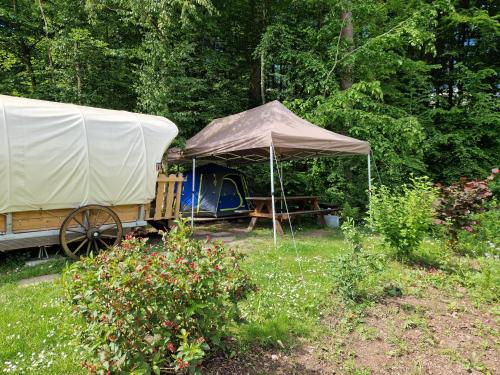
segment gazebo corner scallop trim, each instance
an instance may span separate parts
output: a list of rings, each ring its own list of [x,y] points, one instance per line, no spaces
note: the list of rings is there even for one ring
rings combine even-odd
[[[156,164],[161,162],[164,153],[178,133],[176,125],[163,117],[37,100],[0,95],[0,213],[80,207],[87,204],[120,205],[149,203],[155,196],[155,187],[157,175]]]

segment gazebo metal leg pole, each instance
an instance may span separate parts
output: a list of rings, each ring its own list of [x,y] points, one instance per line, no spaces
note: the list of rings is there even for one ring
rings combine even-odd
[[[194,200],[195,196],[195,176],[196,160],[194,157],[192,160],[192,182],[191,207],[191,226],[194,231],[194,216],[195,204]]]
[[[368,159],[367,157],[368,165],[368,185],[369,199],[371,196],[371,161],[371,150],[368,154]]]
[[[370,150],[367,157],[368,171],[368,205],[370,220],[371,222],[371,192],[372,188],[371,181],[371,150]]]
[[[271,143],[269,150],[270,168],[271,191],[272,209],[273,233],[274,245],[277,246],[276,225],[275,201],[274,182],[274,166],[273,147]]]

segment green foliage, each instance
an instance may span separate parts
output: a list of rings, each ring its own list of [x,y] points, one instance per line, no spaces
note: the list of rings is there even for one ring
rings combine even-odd
[[[368,253],[363,249],[361,232],[355,227],[353,218],[347,218],[342,225],[342,231],[349,244],[349,248],[347,252],[340,254],[334,262],[333,278],[335,295],[336,294],[348,304],[363,302],[367,295],[364,283],[375,274],[381,272],[384,266],[383,260],[380,256]]]
[[[342,207],[341,215],[342,219],[348,220],[346,219],[350,218],[355,221],[357,221],[360,217],[360,211],[358,207],[353,207],[348,203],[350,202],[345,202]]]
[[[456,288],[457,284],[465,287],[476,304],[487,303],[494,303],[500,301],[500,264],[497,257],[491,255],[481,258],[476,258],[460,257],[448,259],[445,269],[449,276],[445,283],[451,289]]]
[[[298,344],[304,341],[335,343],[316,353],[336,366],[347,355],[352,360],[354,353],[344,351],[343,339],[351,340],[353,329],[365,340],[379,340],[368,321],[363,326],[364,310],[368,301],[362,298],[362,304],[339,304],[332,300],[332,265],[336,264],[337,257],[348,250],[338,231],[327,230],[320,232],[301,231],[297,237],[297,251],[287,240],[279,249],[273,246],[269,229],[259,229],[249,237],[239,238],[238,243],[248,255],[241,263],[241,267],[249,273],[258,286],[258,291],[239,303],[245,324],[231,324],[231,354],[238,360],[245,357],[247,349],[253,356],[256,347],[264,348],[273,347],[272,353],[289,355]],[[439,299],[447,301],[447,311],[459,317],[474,310],[474,333],[481,337],[490,330],[493,343],[495,330],[490,317],[498,312],[500,297],[500,263],[493,256],[476,258],[457,256],[438,241],[425,240],[414,256],[426,260],[425,268],[389,260],[383,263],[384,269],[380,272],[373,272],[360,285],[366,296],[386,294],[392,296],[412,296],[401,303],[396,312],[406,328],[423,323],[419,318],[425,312],[421,305],[428,306]],[[62,297],[64,292],[59,282],[27,286],[0,285],[0,372],[24,375],[82,374],[86,371],[79,366],[84,355],[70,338],[83,321],[71,316]],[[386,250],[379,246],[376,236],[364,236],[365,252],[381,254]],[[392,311],[393,302],[386,305],[374,305],[375,311]],[[199,354],[197,346],[185,348],[185,353],[195,357]],[[256,371],[267,371],[265,366],[257,365]],[[188,335],[188,342],[196,337]],[[300,264],[297,259],[296,250],[300,257]],[[209,370],[218,371],[211,365]],[[390,331],[395,340],[399,338]],[[469,300],[476,306],[470,307]]]
[[[457,249],[461,254],[475,256],[483,256],[500,257],[500,209],[497,202],[493,201],[485,211],[473,215],[469,218],[473,224],[468,230],[462,230],[458,232],[457,238],[458,240]]]
[[[344,222],[341,227],[342,232],[345,238],[349,243],[351,248],[356,252],[363,251],[363,246],[362,242],[363,238],[358,228],[356,228],[353,218],[344,215]]]
[[[119,247],[90,258],[84,259],[68,268],[64,276],[67,299],[73,306],[75,315],[82,318],[83,324],[75,328],[86,356],[85,367],[92,372],[109,371],[116,373],[160,373],[160,367],[173,367],[177,370],[187,369],[191,373],[197,373],[199,365],[209,349],[222,346],[229,322],[239,319],[239,312],[236,303],[244,298],[253,288],[246,274],[238,268],[242,255],[233,250],[228,250],[220,243],[204,243],[186,238],[189,230],[182,221],[165,239],[164,247],[152,248],[142,239],[129,238]]]
[[[370,222],[374,230],[381,234],[385,242],[395,250],[397,257],[401,259],[410,257],[413,251],[417,249],[421,242],[428,233],[433,220],[433,203],[436,197],[435,191],[427,178],[415,178],[410,185],[403,185],[400,193],[383,186],[374,189],[372,193],[369,212]]]
[[[151,113],[168,117],[179,126],[180,133],[175,142],[180,145],[215,118],[238,112],[270,100],[279,99],[298,114],[326,129],[370,141],[381,181],[390,188],[406,183],[411,175],[428,175],[433,180],[449,184],[464,175],[473,178],[484,176],[498,161],[500,112],[498,97],[498,37],[500,33],[497,2],[491,1],[401,1],[369,2],[362,0],[345,1],[241,0],[108,0],[96,1],[58,0],[48,1],[16,0],[0,3],[0,93]],[[346,200],[353,207],[366,208],[366,157],[288,162],[284,168],[287,194],[319,194],[324,199],[341,207]],[[352,13],[353,43],[343,40],[341,31],[345,24],[341,16],[348,10]],[[257,189],[267,187],[262,167],[249,171]],[[342,90],[341,81],[348,71],[353,86]]]
[[[454,249],[457,245],[459,230],[474,231],[473,227],[476,223],[472,216],[473,214],[484,211],[486,202],[494,195],[487,185],[496,178],[498,171],[494,171],[486,180],[479,180],[469,181],[464,177],[457,182],[449,186],[438,185],[440,196],[437,202],[437,215],[439,224],[444,224],[447,226],[450,238],[450,244]]]

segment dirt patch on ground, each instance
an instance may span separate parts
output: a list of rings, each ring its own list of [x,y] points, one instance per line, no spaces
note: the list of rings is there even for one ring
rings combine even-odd
[[[265,374],[288,375],[305,375],[332,374],[336,373],[335,366],[318,358],[315,353],[317,348],[311,345],[304,343],[288,354],[276,351],[265,351],[257,348],[244,355],[234,359],[230,359],[216,358],[207,363],[203,373],[211,375],[227,375],[231,374],[246,375],[260,375]]]
[[[432,289],[422,298],[410,296],[395,298],[389,298],[369,309],[362,323],[349,333],[342,335],[338,334],[341,322],[332,315],[324,319],[325,329],[333,333],[316,343],[301,342],[295,349],[288,353],[255,349],[249,353],[234,359],[215,359],[208,363],[205,372],[212,375],[241,374],[419,374],[500,374],[500,344],[498,322],[493,315],[477,308],[466,298],[459,299],[446,297],[438,290]]]
[[[448,299],[436,290],[429,290],[425,298],[417,298],[412,296],[389,299],[369,310],[364,324],[347,338],[345,348],[351,355],[357,367],[366,369],[373,374],[441,374],[498,373],[500,369],[499,332],[497,323],[492,315],[476,308],[465,298],[460,300]]]

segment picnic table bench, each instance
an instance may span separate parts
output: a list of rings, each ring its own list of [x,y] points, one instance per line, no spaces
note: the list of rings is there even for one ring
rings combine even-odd
[[[285,198],[281,197],[275,197],[275,211],[276,230],[280,235],[284,235],[281,223],[282,221],[295,216],[314,215],[318,217],[320,225],[324,227],[326,224],[324,216],[336,210],[332,208],[321,208],[319,202],[319,196],[292,196],[286,197],[286,202],[288,206],[288,213],[285,209],[284,204]],[[249,231],[253,230],[259,218],[260,219],[268,219],[272,220],[272,197],[248,197],[245,199],[252,201],[255,208],[249,214],[251,220],[247,230]]]

